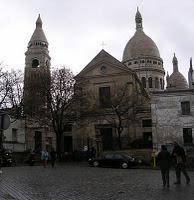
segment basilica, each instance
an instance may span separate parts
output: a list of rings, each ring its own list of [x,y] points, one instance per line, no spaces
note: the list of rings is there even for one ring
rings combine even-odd
[[[194,75],[192,63],[192,58],[188,70],[188,82],[179,70],[178,64],[178,60],[175,54],[172,59],[172,63],[173,73],[170,75],[165,73],[165,67],[158,48],[154,41],[144,32],[143,25],[143,19],[138,9],[136,10],[135,21],[136,29],[134,35],[129,40],[124,48],[122,61],[120,61],[115,58],[109,53],[102,49],[81,71],[75,78],[76,82],[75,87],[75,95],[81,95],[79,91],[84,92],[85,102],[77,102],[77,112],[75,121],[71,121],[71,128],[64,132],[62,142],[64,152],[70,152],[81,149],[95,147],[98,152],[109,150],[113,150],[135,148],[151,148],[176,141],[184,145],[192,145],[194,133]],[[25,54],[26,58],[24,85],[24,101],[31,106],[35,105],[32,97],[37,96],[37,101],[39,101],[37,90],[38,86],[33,83],[35,79],[39,85],[42,75],[50,77],[50,58],[48,48],[48,42],[42,28],[42,21],[39,15],[36,24],[36,28],[30,40]],[[32,123],[28,122],[25,134],[25,148],[44,148],[46,144],[51,146],[55,145],[55,137],[52,129],[48,126],[42,126],[38,123]],[[12,130],[7,130],[7,134],[11,135]],[[34,85],[34,90],[29,89]],[[17,130],[17,123],[14,129]],[[40,105],[44,102],[39,102]]]

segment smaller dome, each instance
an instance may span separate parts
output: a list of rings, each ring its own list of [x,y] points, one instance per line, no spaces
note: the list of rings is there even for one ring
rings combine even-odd
[[[173,90],[184,89],[188,89],[188,84],[184,76],[179,72],[178,67],[178,61],[174,53],[173,62],[173,73],[168,77],[167,78],[167,90]]]
[[[188,89],[188,85],[186,80],[184,76],[178,71],[177,72],[173,72],[168,79],[168,83],[167,90],[172,89]]]

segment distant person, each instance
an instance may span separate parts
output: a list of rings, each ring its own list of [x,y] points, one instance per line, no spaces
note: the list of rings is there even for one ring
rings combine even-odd
[[[181,171],[184,175],[186,180],[187,185],[188,184],[190,183],[190,178],[186,170],[186,157],[184,148],[183,148],[176,142],[174,142],[174,146],[173,150],[172,155],[174,162],[176,173],[176,180],[175,184],[181,184]]]
[[[28,160],[29,165],[32,166],[35,164],[35,152],[33,151],[34,152],[30,152],[30,154]]]
[[[165,145],[162,145],[161,148],[161,150],[158,155],[157,158],[160,168],[162,177],[163,185],[164,188],[166,185],[168,189],[170,185],[169,184],[169,172],[171,164],[171,156],[167,149]]]
[[[47,166],[47,164],[49,156],[48,151],[46,149],[42,151],[41,154],[41,159],[43,163],[44,168],[48,167]]]
[[[57,157],[56,150],[55,152],[54,148],[52,148],[50,154],[50,156],[52,168],[54,168],[56,159]]]
[[[95,147],[92,147],[91,150],[91,158],[95,158],[96,156],[96,151]]]

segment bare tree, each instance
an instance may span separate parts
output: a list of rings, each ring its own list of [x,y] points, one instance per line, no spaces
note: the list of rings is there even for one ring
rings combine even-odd
[[[122,143],[121,139],[124,128],[135,120],[139,109],[137,108],[143,105],[147,102],[148,102],[149,97],[147,93],[143,87],[142,86],[138,79],[137,80],[136,77],[134,82],[128,82],[122,85],[116,87],[116,91],[112,96],[111,94],[109,108],[106,113],[103,114],[105,119],[116,129],[118,137],[118,143],[119,149],[122,149]]]
[[[4,109],[5,110],[12,116],[16,118],[22,115],[22,108],[23,90],[23,73],[19,70],[13,70],[13,69],[10,71],[3,69],[5,68],[0,68],[0,109]]]
[[[72,113],[71,110],[71,102],[74,91],[74,83],[75,83],[73,74],[70,69],[68,69],[65,67],[62,68],[53,70],[51,74],[51,81],[50,88],[51,89],[47,90],[48,108],[50,112],[51,121],[53,126],[54,131],[56,135],[57,145],[57,151],[59,155],[60,155],[62,151],[61,148],[61,144],[62,136],[65,130],[65,125],[66,125],[70,122]]]
[[[11,70],[7,75],[8,84],[9,90],[6,98],[7,102],[6,107],[9,108],[9,113],[15,120],[23,116],[23,72],[19,70]]]
[[[8,72],[4,71],[3,68],[0,68],[0,108],[2,109],[6,107],[7,101],[6,96],[7,98],[10,89],[9,84],[8,76]]]

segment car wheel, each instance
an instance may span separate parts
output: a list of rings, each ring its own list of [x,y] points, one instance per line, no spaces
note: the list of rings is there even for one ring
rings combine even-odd
[[[94,167],[98,167],[99,166],[99,162],[98,161],[94,161],[93,164]]]
[[[128,164],[125,162],[123,162],[121,166],[124,170],[125,169],[128,168]]]

